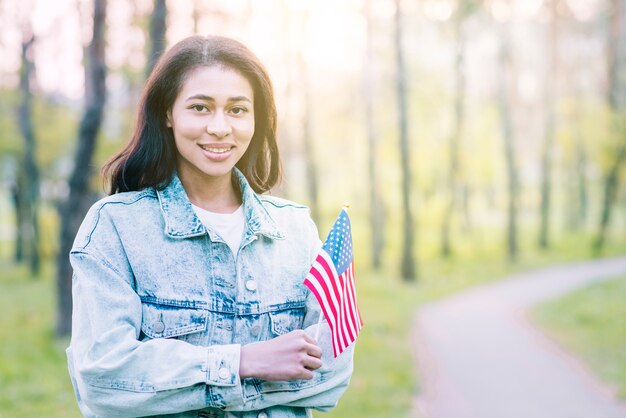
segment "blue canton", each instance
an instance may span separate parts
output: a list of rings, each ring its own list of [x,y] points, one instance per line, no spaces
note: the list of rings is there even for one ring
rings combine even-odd
[[[344,208],[341,212],[334,224],[322,248],[330,255],[338,274],[342,274],[347,269],[351,263],[353,258],[352,247],[352,239],[350,221]]]

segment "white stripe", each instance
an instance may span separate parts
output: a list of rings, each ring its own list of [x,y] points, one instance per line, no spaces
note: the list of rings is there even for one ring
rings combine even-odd
[[[360,324],[358,312],[358,308],[354,291],[354,267],[351,263],[349,274],[349,278],[348,285],[349,283],[348,292],[348,296],[350,300],[352,308],[352,316],[354,317],[354,321],[353,325],[355,326],[356,330],[355,339],[358,334],[360,330]]]
[[[359,332],[362,327],[361,322],[360,313],[359,313],[356,295],[356,287],[354,279],[353,265],[351,270],[350,285],[350,297],[352,301],[352,304],[354,312],[354,316],[356,321],[356,325]]]
[[[330,301],[325,299],[325,293],[321,285],[316,277],[312,275],[308,275],[309,281],[314,284],[315,288],[324,300],[324,305],[330,317],[326,319],[332,323],[334,331],[332,337],[332,342],[336,350],[340,346],[339,329],[340,324],[339,323],[340,307],[333,290],[333,287],[331,283],[332,278],[328,276],[325,269],[319,262],[315,261],[313,264],[313,268],[318,272],[329,291]],[[336,271],[330,255],[325,250],[321,250],[319,254],[326,262],[331,271],[331,273],[336,275]],[[333,317],[332,309],[330,307],[331,303],[337,312],[337,316]],[[338,353],[341,350],[337,350]]]
[[[316,290],[321,297],[321,300],[318,300],[319,303],[323,304],[325,310],[329,316],[325,318],[331,325],[332,332],[331,337],[331,341],[335,350],[337,346],[336,337],[336,330],[337,328],[336,323],[336,319],[333,315],[329,305],[328,300],[324,296],[324,292],[322,287],[320,283],[316,277],[312,275],[308,275],[306,279]],[[323,315],[323,311],[320,313]]]
[[[343,276],[344,280],[343,296],[342,300],[343,306],[343,323],[345,331],[345,336],[349,344],[354,340],[349,335],[357,335],[352,325],[350,317],[350,307],[348,303],[348,292],[347,294],[348,286],[348,279],[347,274]],[[346,273],[350,273],[347,270]]]
[[[356,320],[356,316],[354,313],[354,302],[352,299],[350,289],[350,283],[352,278],[351,265],[346,272],[345,277],[345,285],[344,297],[346,301],[346,322],[347,322],[351,332],[355,339],[359,331],[356,328],[356,324],[352,321]],[[349,307],[352,306],[352,308]]]

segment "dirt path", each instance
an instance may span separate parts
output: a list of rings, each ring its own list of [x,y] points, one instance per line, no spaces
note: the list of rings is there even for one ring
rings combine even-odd
[[[626,273],[626,257],[557,266],[515,275],[500,282],[475,289],[423,307],[415,314],[413,339],[421,383],[420,392],[415,400],[413,417],[434,418],[626,418],[626,405],[615,400],[609,388],[600,383],[579,361],[559,348],[556,344],[529,324],[525,316],[525,310],[536,303],[562,295],[593,282],[601,281]]]

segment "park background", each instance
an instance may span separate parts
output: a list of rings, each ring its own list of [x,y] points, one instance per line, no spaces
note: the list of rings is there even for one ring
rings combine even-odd
[[[358,295],[365,326],[357,343],[354,376],[350,387],[331,417],[408,417],[412,396],[420,390],[409,337],[412,312],[422,304],[517,271],[575,260],[624,254],[626,247],[626,133],[624,122],[626,99],[626,0],[236,0],[154,0],[0,0],[0,307],[0,417],[79,416],[66,369],[64,351],[68,343],[69,273],[66,254],[75,230],[89,205],[105,194],[98,168],[128,140],[137,103],[147,72],[162,49],[193,33],[233,36],[250,46],[266,64],[274,82],[279,113],[279,138],[286,179],[273,193],[309,205],[323,238],[342,205],[348,201],[353,227]],[[622,397],[626,395],[626,281],[626,276],[538,308],[536,321],[581,358]]]

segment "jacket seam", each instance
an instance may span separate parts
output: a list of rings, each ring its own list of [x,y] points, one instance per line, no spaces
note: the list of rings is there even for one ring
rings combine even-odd
[[[93,226],[87,236],[86,242],[82,246],[76,247],[78,248],[85,249],[90,245],[92,236],[100,221],[101,213],[105,206],[109,205],[120,204],[127,205],[131,205],[147,197],[151,197],[145,192],[135,197],[132,201],[127,202],[123,201],[105,202],[101,203],[97,210],[96,218]]]
[[[281,204],[270,199],[266,197],[262,197],[260,196],[259,198],[262,202],[270,204],[275,207],[278,208],[291,207],[299,209],[308,209],[308,207],[307,206],[294,203],[290,202],[286,202]]]

